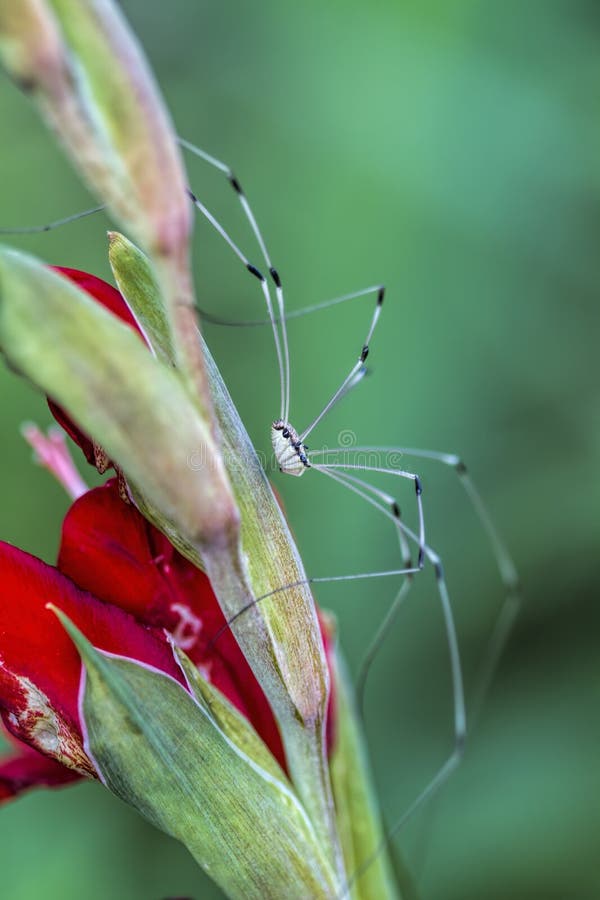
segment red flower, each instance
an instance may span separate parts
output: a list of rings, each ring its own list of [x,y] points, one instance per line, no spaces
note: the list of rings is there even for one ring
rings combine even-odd
[[[176,664],[167,634],[183,649],[205,676],[248,718],[281,764],[286,765],[279,731],[266,698],[226,622],[207,577],[174,549],[170,542],[131,505],[121,499],[117,478],[100,487],[89,491],[76,500],[65,517],[57,568],[52,567],[8,544],[0,541],[0,713],[8,730],[16,740],[17,751],[0,766],[0,801],[34,785],[60,785],[83,775],[96,777],[94,766],[83,750],[82,730],[77,701],[83,666],[76,650],[53,613],[46,608],[50,602],[65,612],[96,648],[148,663],[186,685]],[[137,331],[137,324],[119,292],[100,280],[74,269],[59,269]],[[93,464],[96,456],[93,443],[58,406],[49,401],[53,414]]]
[[[214,646],[211,641],[225,625],[225,619],[206,576],[174,550],[165,537],[143,518],[136,508],[121,501],[116,479],[86,493],[73,504],[65,518],[57,569],[10,545],[0,541],[0,709],[4,723],[13,736],[39,752],[34,754],[29,748],[0,767],[0,800],[36,783],[60,784],[74,777],[55,761],[81,774],[95,776],[95,769],[83,750],[81,722],[77,703],[82,667],[77,651],[47,604],[51,603],[63,610],[97,648],[150,664],[186,685],[164,632],[168,632],[214,685],[246,715],[281,763],[285,764],[280,738],[271,709],[231,631],[224,629]]]
[[[213,684],[248,718],[283,765],[283,752],[275,720],[265,697],[231,630],[226,628],[226,621],[206,575],[175,550],[164,535],[144,519],[134,506],[122,501],[115,478],[105,485],[88,492],[73,504],[64,521],[58,567],[81,588],[126,611],[145,624],[167,631]]]
[[[47,756],[82,774],[95,775],[94,767],[84,752],[82,742],[82,724],[79,719],[78,694],[82,668],[78,653],[56,617],[46,606],[51,603],[63,610],[98,648],[149,663],[185,684],[165,636],[160,630],[146,627],[125,611],[111,606],[79,587],[59,570],[4,542],[0,542],[0,710],[6,727],[12,735]],[[8,791],[15,789],[15,762],[13,758],[4,782]],[[36,767],[31,768],[32,756],[28,755],[21,763],[35,777]]]

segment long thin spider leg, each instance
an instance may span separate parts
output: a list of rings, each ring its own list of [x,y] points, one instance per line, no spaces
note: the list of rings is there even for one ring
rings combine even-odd
[[[286,322],[320,311],[328,309],[351,300],[366,297],[383,289],[381,285],[376,285],[318,303],[286,312],[284,317]],[[263,327],[272,323],[269,318],[249,320],[230,320],[219,317],[209,312],[197,307],[198,314],[203,321],[216,325],[230,327]],[[276,320],[279,324],[281,320],[278,316]]]
[[[342,382],[340,386],[314,420],[300,435],[300,440],[304,441],[316,426],[334,406],[340,397],[344,395],[348,383],[352,381],[353,379],[363,366],[369,352],[369,345],[373,334],[380,316],[382,306],[385,294],[385,290],[382,286],[377,293],[377,298],[375,307],[367,334],[365,339],[357,362],[352,368],[350,372]]]
[[[374,505],[392,519],[397,529],[401,554],[405,565],[412,566],[410,550],[405,532],[398,524],[401,519],[401,512],[396,498],[390,494],[371,484],[348,473],[339,471],[341,472],[329,473],[335,480],[343,481],[346,485],[350,487],[349,482],[354,483],[379,499],[383,503]],[[320,470],[318,466],[314,467],[310,466],[318,471]],[[370,501],[371,502],[370,498],[364,497]]]
[[[520,609],[521,601],[519,577],[513,560],[495,525],[487,507],[468,471],[464,461],[457,454],[413,448],[398,448],[405,455],[439,462],[455,471],[470,501],[475,513],[489,540],[501,581],[504,587],[505,597],[496,618],[494,626],[475,679],[477,686],[470,704],[470,719],[473,724],[478,717],[486,695]]]
[[[50,222],[44,225],[12,228],[0,228],[0,235],[22,235],[37,234],[50,231],[92,215],[102,211],[106,209],[105,205],[99,205]]]
[[[385,845],[415,812],[429,796],[436,792],[458,764],[463,754],[467,732],[465,698],[461,664],[456,629],[441,559],[437,553],[426,544],[424,549],[426,558],[433,566],[443,615],[450,661],[453,701],[454,747],[446,761],[401,817],[393,826],[372,856],[362,864],[353,877],[353,881],[370,865]],[[337,472],[333,472],[321,467],[318,471],[343,483],[355,493],[379,509],[389,518],[394,517],[376,500],[356,485],[345,482]],[[418,544],[420,538],[398,518],[397,524],[407,537]]]
[[[442,463],[455,471],[464,489],[477,517],[489,540],[496,565],[505,593],[504,600],[499,610],[475,680],[477,687],[470,705],[471,712],[470,717],[473,723],[477,718],[521,605],[518,575],[513,561],[474,482],[468,473],[465,463],[458,455],[444,452],[399,447],[389,448],[370,446],[358,446],[350,449],[336,448],[329,450],[316,450],[311,452],[311,459],[342,453],[346,455],[350,452],[359,454],[386,453],[392,452]]]
[[[518,593],[519,587],[519,580],[515,565],[507,549],[475,484],[469,474],[465,463],[458,455],[441,452],[411,448],[397,448],[398,452],[417,458],[428,459],[439,462],[453,469],[461,482],[470,500],[475,512],[491,543],[500,575],[509,593]]]
[[[372,572],[327,576],[321,576],[311,577],[283,585],[250,601],[241,608],[218,630],[209,643],[209,648],[214,647],[221,636],[226,631],[243,615],[262,602],[276,595],[297,587],[310,584],[331,583],[348,581],[400,576],[411,576],[421,570],[412,566],[410,567]]]
[[[265,245],[251,212],[251,223],[259,240],[261,251],[268,263],[271,276],[275,283],[278,302],[279,315],[275,316],[271,297],[266,279],[259,269],[251,263],[208,209],[195,195],[192,191],[188,191],[190,198],[196,207],[225,241],[250,273],[259,280],[266,303],[268,314],[267,322],[271,324],[273,332],[278,363],[281,395],[280,413],[282,418],[286,418],[289,410],[289,374],[290,370],[287,331],[285,324],[285,311],[280,279],[278,273],[270,264]],[[50,231],[107,209],[103,204],[39,226],[0,228],[0,235],[32,235]],[[283,342],[283,352],[279,328],[281,323]],[[244,195],[240,194],[244,201],[247,205]],[[204,319],[211,319],[206,313]],[[214,163],[218,161],[207,158]],[[235,184],[240,187],[236,179]],[[215,318],[221,324],[225,324]]]
[[[459,764],[464,753],[467,734],[466,723],[466,715],[463,702],[462,715],[459,709],[454,718],[455,724],[454,748],[434,777],[403,814],[387,832],[374,850],[352,875],[339,898],[341,900],[349,895],[352,886],[378,857],[387,845],[423,803],[440,789]],[[484,654],[485,663],[481,668],[477,679],[479,685],[470,707],[471,730],[477,717],[482,702],[506,642],[519,609],[518,597],[514,595],[506,598],[498,615]],[[444,595],[441,595],[446,623],[452,615],[447,591],[444,580]],[[462,685],[462,677],[460,667],[460,658],[452,654],[453,681],[456,662]],[[439,572],[443,576],[443,570],[438,556],[438,567],[435,572],[439,584]],[[453,622],[450,618],[451,628],[454,632]]]
[[[367,367],[363,365],[353,376],[352,378],[347,381],[343,388],[339,393],[335,401],[336,405],[348,395],[369,373],[369,371]]]
[[[311,452],[311,460],[332,454],[344,453],[362,454],[381,453],[386,454],[393,453],[440,462],[455,471],[470,501],[476,515],[489,540],[499,574],[508,598],[513,597],[518,601],[519,591],[519,580],[515,565],[507,549],[475,484],[469,474],[465,463],[458,455],[442,452],[400,447],[357,446],[349,449],[337,448],[326,450],[316,450]]]
[[[190,190],[189,196],[196,207],[224,240],[249,272],[259,280],[266,304],[270,323],[272,328],[278,363],[280,383],[280,393],[281,401],[280,410],[282,418],[285,410],[287,388],[286,383],[286,377],[280,337],[276,318],[274,312],[271,296],[266,278],[249,260],[210,211]]]
[[[413,575],[409,574],[403,582],[369,644],[365,653],[356,679],[355,688],[358,708],[364,719],[364,704],[367,680],[372,665],[383,643],[389,634],[404,601],[412,584]],[[390,510],[396,527],[403,564],[407,568],[412,568],[412,560],[410,550],[406,536],[401,528],[396,524],[401,517],[400,509],[394,497],[362,480],[340,472],[330,473],[333,478],[343,485],[353,489],[353,483],[379,498],[383,504],[372,503],[377,509],[389,515]],[[371,503],[373,501],[360,490],[359,495]]]
[[[471,728],[477,717],[520,607],[516,569],[473,482],[468,476],[463,462],[456,455],[405,448],[356,447],[351,449],[360,453],[380,452],[385,449],[439,461],[454,468],[458,474],[493,547],[499,572],[508,593],[498,613],[476,677],[477,686],[470,707]],[[454,732],[454,748],[446,761],[433,778],[389,831],[381,844],[353,875],[350,885],[368,868],[384,847],[422,804],[440,788],[459,763],[464,751],[467,731],[464,692],[455,628],[441,560],[430,547],[425,554],[434,567],[448,635],[453,677],[453,695],[455,699]],[[376,647],[380,636],[385,637],[385,629],[400,607],[402,597],[397,597],[370,648]],[[340,478],[340,473],[328,472],[330,476],[339,480],[366,500],[378,506],[372,497]],[[331,451],[311,452],[312,458]],[[405,528],[405,532],[416,542],[417,537]],[[365,483],[364,487],[373,492],[372,486]],[[389,516],[385,507],[380,507],[382,512]],[[455,703],[458,696],[461,703]]]
[[[510,635],[521,606],[521,599],[518,593],[506,596],[497,615],[490,638],[482,657],[482,661],[479,665],[475,679],[477,685],[470,703],[470,714],[471,728],[478,719],[482,706]]]
[[[427,557],[434,567],[439,596],[442,608],[450,656],[452,685],[454,700],[454,745],[451,752],[437,772],[397,821],[393,824],[367,859],[363,861],[350,878],[342,896],[346,898],[352,886],[377,858],[387,845],[421,806],[441,788],[459,764],[464,754],[467,735],[466,714],[461,664],[455,625],[442,564],[439,556],[428,547]]]
[[[329,406],[329,411],[346,397],[369,373],[367,366],[363,365],[359,367],[355,367],[355,371],[347,378],[332,400]]]
[[[330,475],[332,469],[340,469],[350,481],[355,481],[362,486],[376,493],[372,487],[362,480],[350,475],[348,470],[385,474],[403,478],[413,481],[416,495],[419,525],[419,565],[422,566],[425,549],[425,526],[422,499],[422,486],[420,478],[417,474],[403,470],[390,467],[348,462],[336,462],[323,464],[313,463],[311,455],[311,467],[318,471],[326,470]],[[355,448],[351,448],[352,453]],[[318,456],[318,452],[313,455]]]
[[[279,272],[273,265],[267,246],[253,211],[240,183],[230,166],[207,153],[203,150],[190,142],[182,138],[178,138],[180,145],[187,150],[224,174],[238,197],[241,207],[255,237],[268,270],[275,286],[277,304],[279,313],[277,321],[280,325],[283,354],[285,394],[281,417],[285,422],[289,421],[290,392],[290,358],[286,322],[284,293]]]
[[[395,498],[357,477],[341,472],[336,472],[318,468],[316,469],[351,490],[390,519],[396,527],[404,565],[412,567],[410,551],[408,545],[407,536],[418,543],[418,537],[401,522],[400,509]],[[366,686],[372,664],[381,646],[386,639],[404,601],[412,582],[413,573],[407,573],[407,577],[392,601],[384,618],[378,627],[366,650],[356,681],[356,689],[358,707],[363,715]],[[421,571],[423,565],[421,560],[416,571]]]

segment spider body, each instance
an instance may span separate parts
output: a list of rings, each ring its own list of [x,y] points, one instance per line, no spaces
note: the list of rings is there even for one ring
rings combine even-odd
[[[271,429],[271,438],[274,453],[281,472],[295,476],[301,476],[310,465],[307,454],[307,448],[294,428],[281,418],[273,422]]]

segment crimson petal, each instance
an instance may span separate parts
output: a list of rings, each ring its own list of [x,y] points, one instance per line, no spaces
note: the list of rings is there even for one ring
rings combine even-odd
[[[117,481],[113,479],[102,486],[89,491],[73,504],[64,521],[58,568],[83,589],[133,614],[142,622],[167,629],[203,673],[250,721],[283,766],[284,758],[279,732],[267,700],[231,631],[226,628],[226,621],[206,575],[177,552],[163,535],[142,517],[137,508],[121,501]],[[218,633],[217,644],[211,643]]]
[[[83,271],[67,267],[55,266],[51,269],[77,284],[81,289],[89,294],[103,306],[135,330],[141,332],[134,316],[120,292],[113,286],[99,278]]]
[[[82,729],[78,713],[78,695],[82,667],[77,651],[56,617],[46,606],[50,603],[61,609],[97,648],[143,662],[167,673],[184,685],[184,680],[162,632],[143,627],[130,615],[81,590],[57,570],[34,557],[4,542],[0,543],[0,709],[6,726],[12,734],[44,753],[83,773],[95,774],[82,748]]]
[[[82,777],[76,772],[49,758],[19,741],[14,740],[16,750],[0,760],[0,804],[5,802],[30,789],[37,787],[60,787],[78,780]]]

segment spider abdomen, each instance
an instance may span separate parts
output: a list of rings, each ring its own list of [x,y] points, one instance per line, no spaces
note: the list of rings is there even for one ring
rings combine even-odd
[[[281,472],[287,474],[298,476],[302,475],[306,469],[310,467],[307,454],[307,449],[292,426],[280,419],[272,423],[271,435],[273,450]]]

